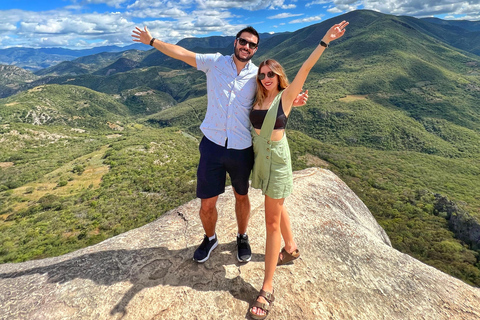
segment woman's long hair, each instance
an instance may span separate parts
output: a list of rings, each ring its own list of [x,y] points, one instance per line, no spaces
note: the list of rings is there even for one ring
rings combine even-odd
[[[282,90],[286,88],[289,84],[288,79],[282,66],[276,60],[270,59],[265,60],[259,65],[256,79],[257,85],[255,100],[253,105],[257,104],[260,106],[262,105],[266,97],[267,91],[261,82],[258,78],[261,68],[266,65],[278,76],[278,90]]]

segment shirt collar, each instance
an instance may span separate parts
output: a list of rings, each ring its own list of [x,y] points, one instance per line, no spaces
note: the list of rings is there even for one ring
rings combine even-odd
[[[253,65],[253,64],[250,59],[242,70],[244,69],[249,70]],[[231,63],[232,65],[235,69],[236,71],[236,66],[234,60],[234,55],[233,53],[230,57],[231,59]]]

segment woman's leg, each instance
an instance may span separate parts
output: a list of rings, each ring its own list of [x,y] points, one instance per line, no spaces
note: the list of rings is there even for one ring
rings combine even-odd
[[[262,289],[273,294],[273,278],[277,263],[278,257],[278,252],[280,251],[281,243],[281,221],[284,199],[273,199],[265,195],[265,210],[266,232],[265,270],[265,274]],[[258,315],[262,315],[266,313],[260,308],[253,307],[252,312]],[[267,303],[263,297],[259,297],[258,302]]]
[[[285,243],[285,250],[289,253],[291,253],[297,249],[297,246],[293,238],[293,233],[292,231],[290,219],[287,210],[285,206],[282,206],[281,221],[281,232],[283,239]]]

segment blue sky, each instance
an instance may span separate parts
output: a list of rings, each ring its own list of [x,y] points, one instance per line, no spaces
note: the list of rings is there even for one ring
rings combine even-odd
[[[0,48],[20,46],[27,47],[62,47],[74,49],[81,49],[109,45],[117,45],[122,46],[132,44],[131,32],[135,26],[147,25],[154,36],[168,42],[175,43],[186,37],[199,37],[215,35],[233,35],[246,25],[252,25],[260,32],[274,32],[294,31],[356,9],[368,9],[389,14],[419,17],[429,17],[433,16],[445,19],[453,19],[480,20],[480,0],[459,1],[455,0],[302,0],[241,0],[237,1],[217,0],[0,0]]]

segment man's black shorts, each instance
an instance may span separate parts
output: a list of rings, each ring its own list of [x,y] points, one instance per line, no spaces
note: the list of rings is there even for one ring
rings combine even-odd
[[[200,160],[197,172],[197,197],[203,199],[211,198],[225,192],[226,175],[227,171],[231,179],[232,185],[236,192],[241,195],[245,195],[248,193],[250,173],[253,167],[254,157],[252,146],[248,148],[240,150],[231,149],[215,144],[204,136],[199,146],[200,156]]]

